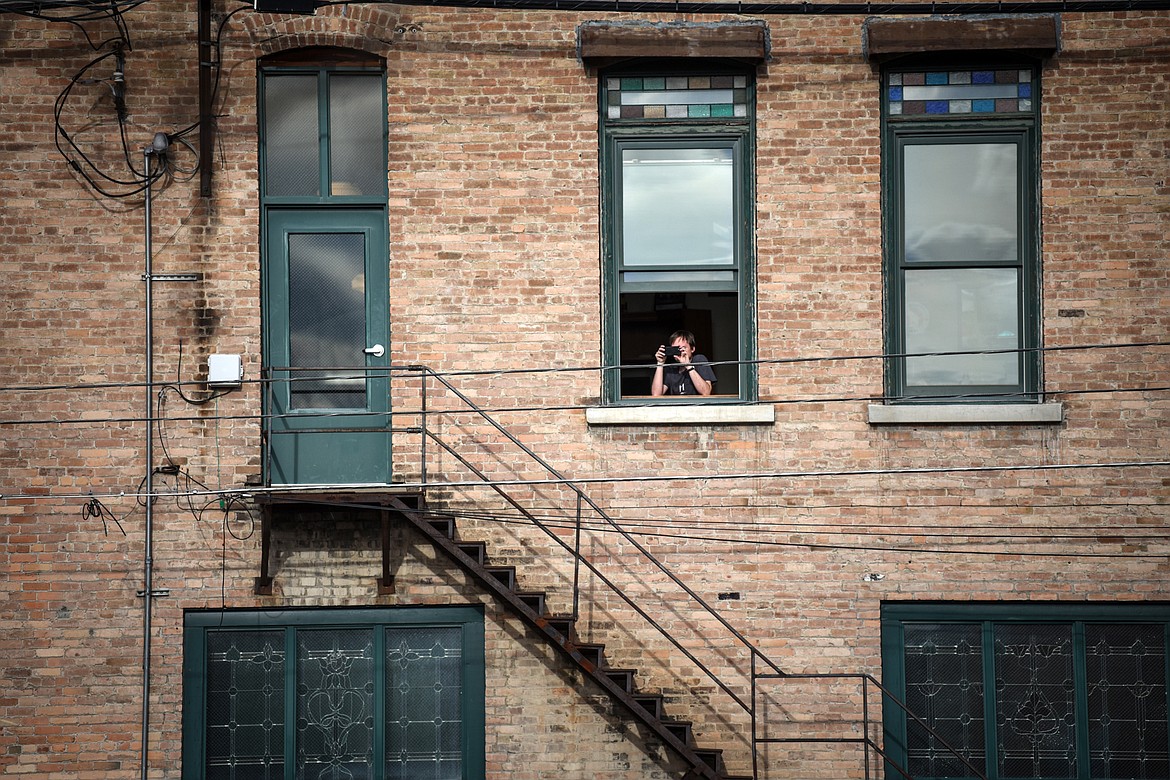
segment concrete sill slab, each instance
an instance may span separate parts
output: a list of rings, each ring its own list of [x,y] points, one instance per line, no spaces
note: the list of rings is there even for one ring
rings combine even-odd
[[[722,405],[714,404],[687,404],[665,403],[660,405],[596,407],[586,409],[586,421],[591,426],[616,425],[673,425],[677,426],[774,424],[775,420],[775,409],[771,404]]]
[[[1056,424],[1063,422],[1063,403],[1042,403],[1038,404],[972,404],[868,405],[868,422],[872,425],[962,425],[1007,424],[1025,425]]]

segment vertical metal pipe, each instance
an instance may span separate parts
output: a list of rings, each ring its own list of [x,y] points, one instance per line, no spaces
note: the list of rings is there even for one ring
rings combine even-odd
[[[750,662],[750,706],[749,713],[750,717],[752,765],[752,774],[753,780],[759,780],[760,776],[759,757],[759,725],[757,696],[758,692],[757,653],[754,648],[749,648]]]
[[[581,554],[582,501],[582,495],[578,490],[576,502],[576,520],[574,554],[574,567],[573,600],[572,616],[575,621],[579,619],[580,574]]]
[[[150,689],[152,620],[153,568],[153,427],[154,423],[153,400],[153,326],[152,265],[152,181],[151,158],[154,149],[149,146],[144,151],[144,174],[146,182],[144,205],[145,219],[144,261],[145,307],[145,368],[146,434],[145,452],[146,468],[144,563],[144,585],[143,589],[144,609],[143,628],[141,770],[142,780],[147,780],[149,764]]]
[[[865,780],[870,780],[870,760],[871,753],[870,732],[868,692],[868,678],[862,677],[863,712],[864,761],[864,776]]]
[[[428,399],[427,394],[428,380],[428,371],[420,366],[421,400],[421,427],[420,472],[421,482],[424,492],[426,488],[428,476],[427,471],[428,410]]]

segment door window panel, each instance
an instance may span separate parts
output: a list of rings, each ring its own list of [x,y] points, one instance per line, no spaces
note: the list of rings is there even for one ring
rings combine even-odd
[[[366,406],[365,372],[362,367],[367,335],[365,294],[366,247],[364,235],[341,233],[294,234],[288,235],[289,289],[289,344],[290,366],[295,370],[290,380],[290,404],[293,409],[360,409]]]

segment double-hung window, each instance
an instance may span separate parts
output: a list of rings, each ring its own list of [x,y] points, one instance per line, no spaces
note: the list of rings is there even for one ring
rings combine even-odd
[[[712,395],[725,399],[754,400],[754,286],[752,165],[754,92],[751,74],[742,70],[723,71],[710,66],[701,73],[662,70],[609,72],[601,76],[604,288],[604,355],[607,366],[621,366],[605,373],[605,394],[610,403],[649,395],[657,347],[670,344],[674,331],[690,331],[696,338],[696,351],[712,362],[716,379]]]
[[[885,685],[915,717],[888,701],[883,711],[887,755],[914,778],[972,778],[974,769],[990,780],[1037,778],[1079,780],[1149,780],[1170,777],[1167,670],[1170,663],[1170,611],[1164,605],[960,604],[902,604],[887,604],[882,611],[882,660]],[[887,776],[903,776],[892,769]]]
[[[253,780],[365,778],[372,780],[468,780],[484,777],[484,628],[482,611],[469,607],[349,610],[306,610],[191,612],[185,616],[183,780]]]
[[[895,401],[942,402],[1028,402],[1037,400],[1040,380],[1039,333],[1039,244],[1037,192],[1037,76],[1032,66],[888,68],[883,74],[883,185],[885,205],[886,303],[887,395]]]

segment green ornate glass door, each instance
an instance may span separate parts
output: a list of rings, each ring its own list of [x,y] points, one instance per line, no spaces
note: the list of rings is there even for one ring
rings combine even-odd
[[[266,259],[265,364],[269,370],[265,407],[268,441],[266,471],[269,484],[318,484],[341,485],[389,483],[391,474],[390,457],[388,260],[385,214],[375,209],[290,209],[268,211]]]

